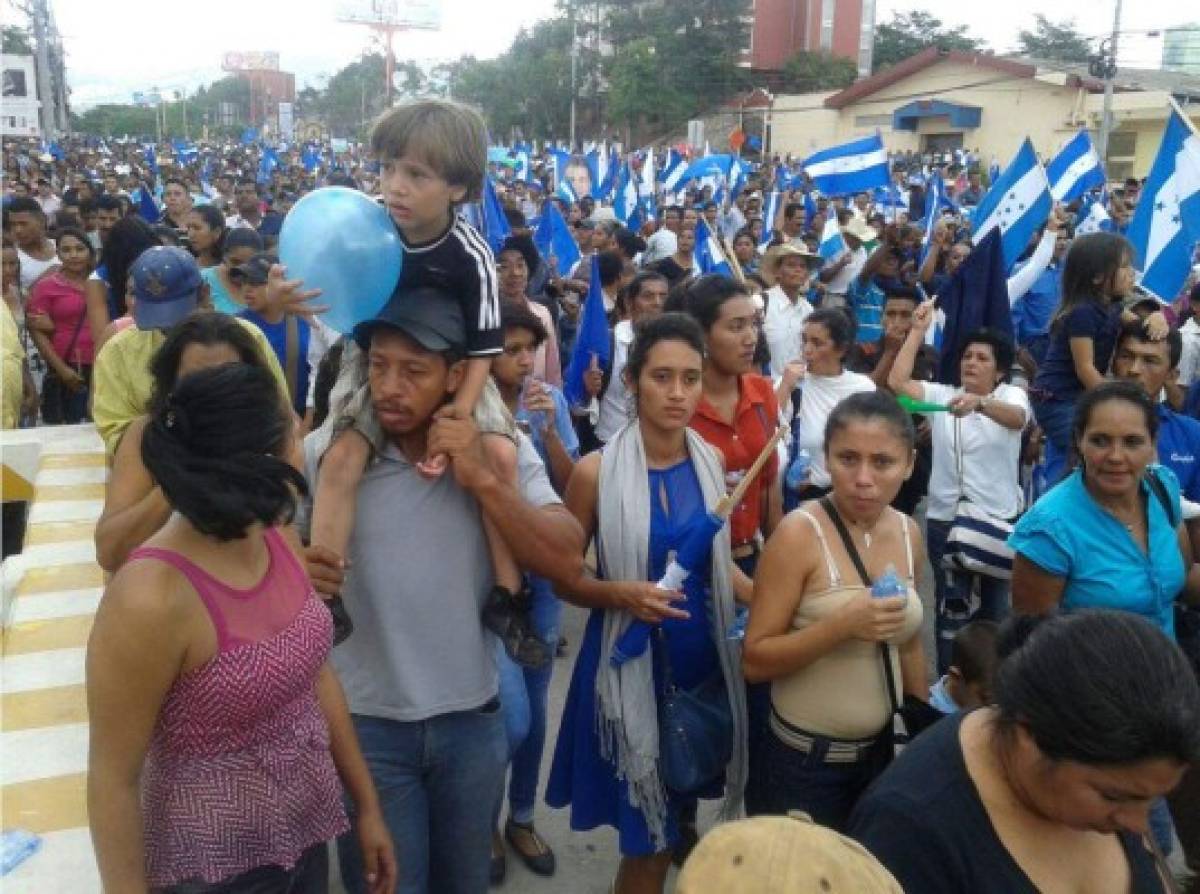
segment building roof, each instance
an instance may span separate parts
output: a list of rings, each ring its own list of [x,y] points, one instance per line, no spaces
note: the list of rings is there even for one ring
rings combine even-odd
[[[1103,92],[1105,82],[1090,75],[1087,64],[1064,63],[1023,56],[999,56],[989,53],[977,53],[943,49],[933,46],[827,97],[824,106],[831,109],[841,109],[942,62],[950,62],[1020,78],[1031,78],[1061,75],[1067,87],[1084,89],[1090,92]],[[1200,77],[1179,72],[1148,69],[1120,68],[1114,81],[1116,91],[1166,91],[1176,96],[1200,99]]]
[[[1177,97],[1187,97],[1200,99],[1200,77],[1182,72],[1158,69],[1144,69],[1120,67],[1114,79],[1114,90],[1119,92],[1140,91],[1166,91]],[[1052,72],[1061,72],[1067,75],[1091,80],[1087,65],[1083,63],[1065,63],[1024,56],[1010,58],[1036,66],[1041,73]],[[1098,88],[1103,90],[1103,81]]]
[[[1036,67],[1030,64],[985,53],[974,53],[943,49],[931,46],[913,56],[857,82],[827,98],[824,103],[827,108],[841,109],[941,62],[951,62],[1020,77],[1033,78],[1037,73]]]

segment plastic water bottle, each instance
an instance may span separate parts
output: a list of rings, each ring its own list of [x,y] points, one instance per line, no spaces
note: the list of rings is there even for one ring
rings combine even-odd
[[[749,614],[749,608],[743,605],[737,605],[735,608],[735,616],[726,633],[726,638],[731,641],[739,642],[744,641]]]
[[[531,435],[539,438],[546,424],[545,412],[540,410],[528,410],[527,401],[531,393],[531,384],[536,380],[531,376],[526,379],[522,389],[520,404],[524,411]]]
[[[786,484],[793,492],[799,492],[807,485],[810,475],[812,460],[810,452],[806,448],[800,447],[787,470],[785,478]]]
[[[907,588],[898,574],[894,565],[889,563],[883,574],[871,585],[871,596],[878,598],[886,598],[896,596],[908,596]]]
[[[40,836],[22,829],[7,830],[0,834],[0,875],[4,875],[19,865],[39,850],[42,844],[42,840]]]

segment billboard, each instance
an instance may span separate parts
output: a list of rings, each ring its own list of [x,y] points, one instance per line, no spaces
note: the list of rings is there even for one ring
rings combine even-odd
[[[249,52],[227,52],[222,55],[222,70],[228,72],[257,71],[267,70],[278,71],[280,67],[279,53],[274,51],[253,51]]]
[[[145,92],[134,92],[132,95],[132,101],[134,105],[142,107],[150,107],[159,105],[162,102],[161,95],[158,91],[147,91]]]
[[[441,0],[344,0],[338,5],[337,20],[345,23],[388,26],[403,29],[437,30],[441,28]]]

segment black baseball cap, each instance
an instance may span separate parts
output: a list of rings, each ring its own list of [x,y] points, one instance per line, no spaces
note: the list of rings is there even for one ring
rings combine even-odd
[[[267,283],[271,266],[279,262],[276,256],[267,252],[257,252],[241,266],[230,268],[231,280],[238,280],[253,285],[259,285]]]
[[[374,332],[382,327],[401,331],[429,351],[440,353],[451,351],[464,352],[466,347],[466,329],[460,305],[455,296],[443,290],[431,287],[419,287],[414,289],[397,290],[376,318],[358,324],[353,331],[353,338],[363,350],[369,349],[371,338]]]

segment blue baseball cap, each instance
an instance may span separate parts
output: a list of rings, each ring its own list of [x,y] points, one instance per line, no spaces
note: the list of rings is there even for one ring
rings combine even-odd
[[[158,330],[169,329],[181,322],[197,308],[198,292],[202,281],[199,268],[193,256],[184,249],[173,246],[157,246],[146,250],[138,257],[130,271],[135,299],[133,314],[137,328],[144,330]]]

